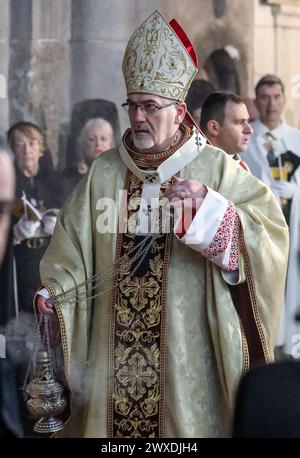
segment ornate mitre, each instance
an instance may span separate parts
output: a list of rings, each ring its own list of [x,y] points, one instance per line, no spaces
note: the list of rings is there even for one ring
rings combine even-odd
[[[193,47],[185,33],[178,23],[174,19],[168,24],[157,10],[133,33],[128,43],[123,60],[123,72],[127,89],[127,94],[136,93],[148,93],[153,94],[177,101],[184,101],[188,90],[193,79],[197,71],[197,59]]]

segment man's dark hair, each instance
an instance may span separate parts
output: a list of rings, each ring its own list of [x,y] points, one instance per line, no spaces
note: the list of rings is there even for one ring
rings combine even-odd
[[[258,94],[259,88],[265,85],[271,86],[275,84],[279,84],[282,90],[283,95],[285,91],[284,89],[284,85],[281,79],[275,75],[271,74],[266,74],[258,81],[255,87],[255,93],[257,98],[258,96]]]
[[[201,112],[200,123],[200,128],[205,134],[207,131],[207,124],[210,120],[214,120],[218,122],[222,125],[224,121],[225,115],[225,110],[226,104],[230,101],[238,104],[243,103],[243,100],[237,95],[231,92],[223,91],[216,91],[208,95],[203,104]]]
[[[193,81],[190,87],[185,101],[187,106],[188,111],[192,114],[193,111],[201,108],[203,103],[205,99],[211,92],[215,91],[215,88],[211,82],[203,79],[198,79]]]

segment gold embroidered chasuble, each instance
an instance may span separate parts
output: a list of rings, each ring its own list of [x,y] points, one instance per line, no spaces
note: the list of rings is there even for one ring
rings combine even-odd
[[[135,435],[177,437],[222,437],[230,434],[236,388],[243,371],[247,369],[247,345],[229,289],[219,268],[191,248],[183,244],[172,234],[164,240],[162,251],[154,249],[149,261],[149,276],[133,277],[120,287],[112,284],[113,292],[108,288],[92,300],[55,305],[60,321],[67,379],[72,393],[72,418],[60,435],[75,437],[105,437],[109,434],[122,436],[140,420],[140,429],[131,429]],[[286,264],[288,231],[278,204],[269,190],[222,151],[211,146],[206,147],[179,173],[181,178],[198,180],[233,202],[240,218],[246,253],[247,275],[251,277],[251,308],[265,359],[270,362],[283,298]],[[53,293],[59,294],[90,278],[96,272],[112,269],[113,260],[132,246],[133,240],[126,235],[118,240],[117,230],[100,233],[97,229],[102,208],[98,200],[104,197],[117,200],[119,191],[126,185],[134,194],[140,183],[127,168],[119,156],[118,148],[105,153],[94,162],[88,175],[83,179],[67,201],[59,217],[53,238],[41,264],[42,283]],[[165,341],[163,347],[151,345],[152,335],[144,348],[141,344],[152,333]],[[118,223],[119,209],[116,205],[114,223]],[[111,329],[119,336],[115,342],[112,336]],[[160,356],[164,363],[159,374]],[[128,405],[136,397],[136,404]],[[150,306],[144,309],[144,300]],[[129,364],[122,365],[126,358]]]

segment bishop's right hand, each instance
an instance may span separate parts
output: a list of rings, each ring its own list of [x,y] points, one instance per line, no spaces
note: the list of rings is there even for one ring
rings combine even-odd
[[[38,295],[36,299],[36,306],[39,313],[39,314],[44,313],[42,314],[52,315],[54,312],[53,308],[53,304],[47,299],[44,297],[40,295]]]

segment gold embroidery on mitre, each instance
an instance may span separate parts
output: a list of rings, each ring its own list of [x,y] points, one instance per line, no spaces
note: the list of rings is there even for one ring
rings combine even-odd
[[[128,94],[133,93],[148,93],[178,101],[183,101],[186,95],[192,81],[197,72],[197,68],[183,44],[171,27],[163,18],[157,10],[135,31],[129,41],[125,53],[122,67]]]

